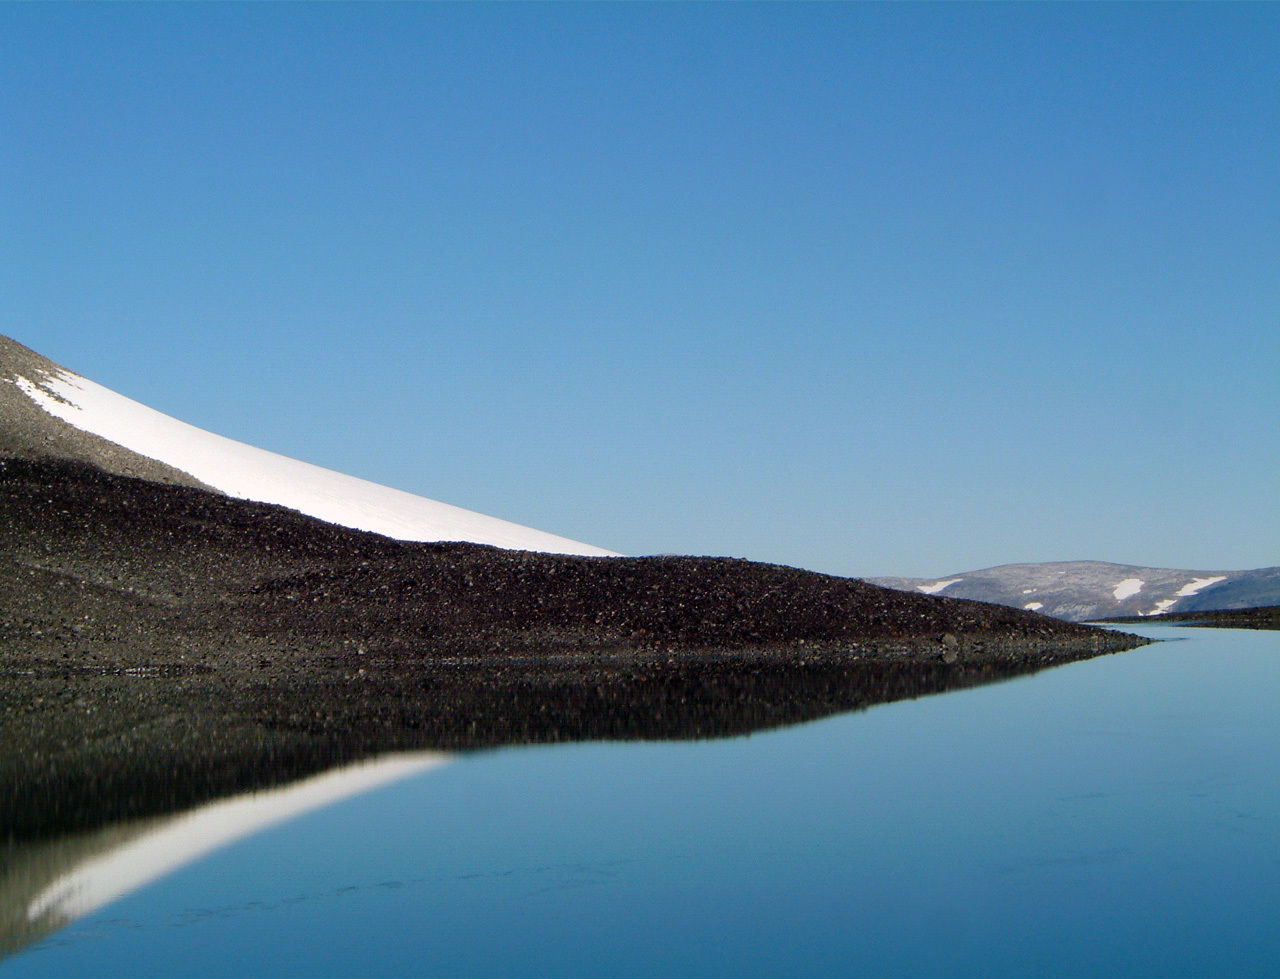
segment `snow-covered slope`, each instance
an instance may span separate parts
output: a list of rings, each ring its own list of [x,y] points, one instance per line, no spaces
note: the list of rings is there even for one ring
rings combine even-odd
[[[1238,608],[1280,603],[1280,569],[1268,568],[1246,571],[1202,571],[1141,567],[1098,562],[1081,561],[1007,565],[946,576],[940,579],[894,578],[869,579],[874,583],[902,590],[977,600],[1018,607],[1069,620],[1084,621],[1120,615],[1158,615],[1165,612]]]
[[[597,556],[612,555],[610,551],[425,498],[289,458],[204,431],[156,411],[53,364],[44,369],[33,369],[34,359],[21,370],[0,371],[0,378],[49,416],[136,456],[160,463],[200,484],[237,498],[282,505],[332,523],[408,541],[467,541],[514,549]],[[85,459],[101,465],[102,448],[93,446],[96,455]],[[9,340],[7,349],[31,353]],[[45,434],[44,443],[56,442],[56,436]]]

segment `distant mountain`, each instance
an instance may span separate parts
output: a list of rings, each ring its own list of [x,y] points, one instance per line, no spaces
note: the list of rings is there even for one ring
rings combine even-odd
[[[1006,565],[934,578],[881,577],[868,580],[881,586],[927,594],[970,599],[1021,608],[1070,621],[1092,621],[1115,616],[1156,616],[1164,613],[1245,608],[1280,604],[1280,567],[1241,571],[1213,571],[1154,568],[1088,561]]]
[[[204,431],[121,396],[58,365],[10,339],[0,336],[0,457],[55,458],[88,463],[110,473],[211,490],[236,498],[281,505],[338,525],[408,541],[463,541],[521,550],[609,557],[613,552],[311,465]]]

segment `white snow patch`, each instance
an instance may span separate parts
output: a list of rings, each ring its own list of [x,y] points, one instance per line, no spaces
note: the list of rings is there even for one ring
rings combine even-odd
[[[962,580],[960,577],[955,579],[951,579],[939,581],[928,585],[918,585],[917,590],[925,594],[933,595],[938,593],[949,586]]]
[[[1043,604],[1039,602],[1031,602],[1024,605],[1025,609],[1033,611],[1037,611],[1043,607]]]
[[[1153,609],[1149,612],[1140,614],[1147,615],[1158,615],[1166,611],[1177,602],[1179,598],[1192,596],[1209,585],[1225,580],[1227,576],[1222,575],[1195,579],[1184,585],[1175,593],[1175,597],[1158,601]]]
[[[1123,600],[1136,594],[1140,591],[1144,583],[1143,579],[1127,578],[1118,583],[1113,592],[1113,595],[1116,600]]]
[[[1203,588],[1226,579],[1226,575],[1220,576],[1193,579],[1192,581],[1185,585],[1176,593],[1177,597],[1188,597],[1194,595]]]
[[[1021,591],[1024,595],[1033,593],[1036,590],[1032,588],[1028,588]]]
[[[208,805],[178,817],[116,849],[86,861],[48,885],[27,907],[27,919],[33,923],[49,915],[63,922],[83,916],[180,867],[252,833],[341,800],[442,765],[449,757],[436,752],[397,754],[324,773],[283,788],[237,796]]]
[[[71,425],[188,474],[231,497],[282,505],[331,523],[407,541],[466,541],[513,549],[610,557],[613,552],[404,492],[286,457],[198,429],[66,371],[35,382],[19,375],[14,383],[44,410]]]

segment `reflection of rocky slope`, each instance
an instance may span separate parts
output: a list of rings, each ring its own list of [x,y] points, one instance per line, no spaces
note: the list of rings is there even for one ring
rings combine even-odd
[[[501,550],[477,545],[403,543],[326,524],[288,510],[187,488],[115,476],[72,462],[0,459],[0,836],[28,838],[158,812],[305,773],[381,750],[599,738],[716,736],[789,723],[866,705],[988,680],[1132,645],[1138,640],[997,606],[900,593],[857,581],[735,560],[687,558],[592,558]]]
[[[1149,616],[1172,612],[1253,607],[1280,603],[1280,567],[1243,571],[1189,571],[1082,561],[1007,565],[983,570],[953,574],[936,579],[902,578],[876,578],[871,581],[889,588],[995,603],[1034,611],[1071,621],[1091,621],[1118,616],[1135,615]]]

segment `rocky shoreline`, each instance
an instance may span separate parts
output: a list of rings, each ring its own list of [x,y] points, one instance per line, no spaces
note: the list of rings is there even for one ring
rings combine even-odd
[[[80,463],[9,457],[0,461],[0,809],[0,839],[31,839],[180,808],[231,792],[273,784],[385,750],[426,747],[465,750],[506,744],[598,739],[719,737],[804,721],[874,704],[988,682],[1143,644],[1144,639],[995,606],[891,591],[856,580],[726,558],[588,558],[516,552],[469,544],[408,544],[328,525],[288,510],[106,473]]]
[[[1156,616],[1134,616],[1106,619],[1110,623],[1159,625],[1170,623],[1192,627],[1233,628],[1263,630],[1280,630],[1280,606],[1264,606],[1251,608],[1166,613]]]

